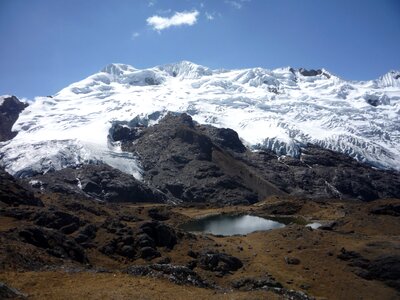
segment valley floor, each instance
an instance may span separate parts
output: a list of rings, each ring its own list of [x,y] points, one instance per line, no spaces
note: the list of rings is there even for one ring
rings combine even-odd
[[[213,207],[208,205],[169,206],[152,204],[104,204],[96,201],[82,200],[83,206],[75,206],[76,200],[55,194],[42,196],[45,209],[25,206],[0,208],[0,281],[26,295],[30,299],[289,299],[391,299],[400,298],[400,223],[399,214],[400,200],[390,199],[364,203],[333,201],[315,201],[274,197],[250,206]],[[50,223],[42,222],[55,211],[63,211],[80,219],[85,225],[92,224],[96,226],[96,234],[89,243],[80,243],[87,259],[80,262],[69,252],[60,256],[52,245],[43,246],[35,241],[24,239],[21,231],[34,228],[46,231]],[[185,233],[178,226],[193,218],[220,213],[248,213],[260,216],[290,217],[289,224],[284,228],[238,236],[227,237]],[[117,250],[103,250],[113,240],[118,240],[119,231],[131,233],[136,243],[140,240],[143,224],[149,221],[163,223],[176,233],[176,243],[172,247],[157,246],[158,257],[143,259],[139,251],[132,258]],[[242,267],[229,269],[224,259],[212,268],[203,264],[202,252],[211,253],[222,253],[238,258],[242,263]],[[183,278],[169,270],[160,272],[128,271],[131,266],[162,264],[169,267],[182,266],[194,272]],[[312,229],[303,225],[314,220],[325,225],[318,229]],[[62,236],[80,241],[81,229]],[[40,210],[50,213],[39,223],[33,216]],[[60,243],[64,249],[73,242]],[[113,219],[117,229],[109,225]],[[53,243],[58,243],[60,238],[54,238]],[[191,276],[202,280],[190,280]]]

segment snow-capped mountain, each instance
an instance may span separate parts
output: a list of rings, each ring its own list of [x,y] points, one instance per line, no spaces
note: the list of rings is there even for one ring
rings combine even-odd
[[[0,144],[1,162],[9,173],[19,176],[23,176],[52,169],[58,169],[92,161],[103,161],[140,179],[140,162],[131,154],[121,151],[119,145],[108,138],[109,131],[113,123],[122,121],[152,125],[169,111],[189,113],[198,123],[235,129],[248,147],[255,149],[271,149],[279,155],[300,156],[301,147],[309,143],[347,154],[356,159],[379,168],[388,168],[400,170],[400,72],[392,71],[376,80],[366,81],[346,81],[324,70],[312,70],[285,68],[270,70],[259,68],[232,70],[214,70],[186,61],[141,70],[125,64],[111,64],[92,76],[70,85],[51,97],[37,97],[33,103],[23,111],[13,128],[18,134],[13,140]]]

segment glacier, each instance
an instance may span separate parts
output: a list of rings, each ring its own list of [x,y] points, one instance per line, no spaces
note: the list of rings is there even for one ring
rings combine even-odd
[[[188,113],[198,123],[235,129],[248,147],[254,151],[265,149],[272,150],[278,155],[300,156],[302,147],[310,143],[349,155],[359,161],[367,163],[377,168],[400,170],[400,71],[391,71],[376,80],[362,81],[350,81],[342,79],[326,70],[309,70],[286,67],[272,70],[257,68],[229,70],[215,70],[186,61],[145,69],[139,69],[123,64],[110,64],[97,73],[70,85],[50,97],[38,97],[22,112],[13,128],[18,134],[13,140],[0,143],[0,162],[10,174],[22,177],[92,162],[103,162],[141,179],[140,161],[135,155],[121,151],[120,146],[109,139],[109,130],[115,122],[140,122],[149,127],[169,111],[179,113]]]

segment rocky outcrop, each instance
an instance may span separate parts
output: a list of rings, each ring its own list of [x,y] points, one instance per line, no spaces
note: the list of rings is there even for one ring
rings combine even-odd
[[[126,273],[136,276],[148,276],[158,278],[165,278],[172,282],[182,285],[190,285],[198,287],[206,288],[213,287],[213,285],[202,279],[197,273],[190,269],[184,266],[168,264],[152,264],[154,265],[140,266],[130,266],[126,271]]]
[[[143,167],[145,180],[178,202],[210,202],[224,204],[252,203],[272,195],[290,195],[308,198],[321,199],[335,198],[368,201],[380,198],[393,197],[400,197],[400,174],[395,171],[378,170],[355,160],[345,155],[313,145],[305,145],[301,150],[300,158],[278,156],[272,152],[264,151],[248,151],[239,138],[236,132],[230,129],[219,128],[195,123],[189,115],[169,113],[154,126],[146,127],[145,122],[130,122],[125,124],[122,130],[127,133],[122,136],[114,130],[109,134],[120,141],[124,150],[133,152],[139,156]]]
[[[370,211],[371,214],[380,215],[385,215],[396,216],[396,217],[400,216],[400,204],[383,204],[371,208]]]
[[[24,294],[17,290],[17,289],[10,287],[4,283],[2,282],[0,282],[0,299],[27,299],[27,295]]]
[[[132,176],[122,172],[105,164],[92,164],[88,165],[82,165],[79,169],[67,168],[57,171],[33,177],[28,180],[35,188],[47,191],[65,194],[78,194],[83,196],[90,197],[109,202],[165,202],[167,199],[164,194],[154,189],[139,181]]]
[[[331,198],[344,199],[356,199],[364,201],[370,201],[381,198],[400,198],[400,173],[395,171],[383,170],[379,170],[359,162],[345,155],[313,145],[307,145],[302,150],[300,158],[284,157],[277,158],[273,153],[264,151],[254,152],[246,152],[244,159],[246,163],[254,168],[259,175],[275,185],[288,194],[301,197],[317,199],[327,199]]]
[[[202,126],[195,123],[189,115],[169,113],[156,125],[143,129],[140,124],[140,135],[126,134],[125,138],[135,135],[135,139],[126,139],[122,141],[122,148],[127,151],[133,152],[139,155],[144,171],[145,180],[153,185],[178,202],[211,202],[223,204],[248,203],[253,203],[263,197],[257,188],[263,185],[264,190],[269,189],[270,194],[281,194],[279,190],[269,183],[260,179],[261,184],[251,184],[246,178],[250,176],[249,171],[235,156],[243,153],[247,150],[240,140],[236,132],[230,129],[221,129],[210,126]]]
[[[81,263],[87,263],[88,261],[86,254],[83,248],[79,245],[71,238],[61,233],[56,230],[50,229],[46,229],[39,227],[35,226],[33,227],[29,227],[22,229],[18,232],[19,237],[25,242],[46,250],[47,253],[53,256],[61,258],[71,259]]]
[[[13,177],[4,170],[0,168],[0,204],[2,203],[8,206],[28,205],[37,206],[44,206],[41,200],[37,199],[34,195],[32,191],[23,186],[21,182]]]
[[[198,264],[200,268],[214,272],[220,273],[218,274],[224,275],[242,268],[243,264],[238,258],[231,255],[225,253],[221,253],[214,251],[209,251],[205,250],[207,251],[200,252],[197,257]]]
[[[20,113],[29,105],[20,101],[17,97],[13,96],[2,96],[0,99],[0,142],[9,140],[13,138],[17,135],[17,132],[12,131],[12,127],[18,118]]]
[[[337,257],[342,260],[349,262],[349,266],[355,267],[354,273],[363,278],[369,280],[377,280],[382,281],[389,286],[394,288],[400,292],[400,255],[383,255],[378,257],[374,259],[367,259],[360,254],[354,251],[349,251],[344,248],[342,248],[340,253]]]

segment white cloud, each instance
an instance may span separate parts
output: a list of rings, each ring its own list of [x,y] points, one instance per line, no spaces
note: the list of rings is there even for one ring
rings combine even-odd
[[[215,13],[211,13],[207,12],[205,14],[206,19],[212,21],[210,20],[214,20],[215,16]]]
[[[133,34],[132,32],[131,39],[134,40],[140,36],[140,33],[138,32],[134,32]]]
[[[197,18],[199,14],[200,13],[196,10],[189,12],[186,11],[182,12],[176,12],[173,16],[169,18],[156,15],[150,17],[146,20],[148,25],[152,27],[155,30],[160,31],[168,28],[174,26],[179,26],[186,25],[190,26],[194,25],[197,21]]]
[[[242,8],[244,3],[246,2],[250,2],[252,0],[225,0],[225,4],[226,3],[230,5],[236,9],[240,9]]]

